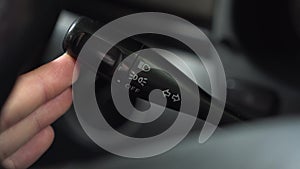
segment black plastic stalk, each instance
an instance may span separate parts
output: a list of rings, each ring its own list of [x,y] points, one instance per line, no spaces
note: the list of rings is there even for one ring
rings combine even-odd
[[[120,79],[116,82],[112,82],[112,76],[116,69],[121,70],[119,63],[127,56],[140,49],[146,48],[148,47],[138,40],[129,38],[125,44],[117,44],[105,57],[101,62],[100,69],[94,68],[96,73],[106,77],[110,83],[118,83],[123,86],[127,86],[130,91],[131,101],[135,102],[140,99],[148,101],[149,93],[154,89],[158,89],[165,91],[168,89],[173,92],[174,96],[168,98],[168,102],[167,107],[173,110],[178,110],[180,102],[175,101],[181,96],[175,94],[180,92],[175,80],[166,72],[159,71],[159,69],[152,69],[148,72],[141,72],[137,75],[140,77],[146,77],[147,81],[147,86],[143,86],[137,81],[132,80],[131,84],[122,84],[122,77],[129,77],[133,67],[137,67],[139,62],[144,62],[153,67],[157,67],[157,63],[145,58],[136,57],[135,65],[124,65],[129,68],[123,70],[120,74]],[[63,44],[63,49],[70,55],[76,59],[78,56],[83,46],[86,42],[102,25],[102,24],[85,17],[80,17],[71,25],[65,37]],[[205,120],[210,106],[219,106],[217,105],[211,105],[211,96],[199,87],[198,86],[200,97],[200,106],[198,116],[198,118]],[[239,117],[232,115],[226,108],[222,120],[223,123],[230,123],[240,121]],[[185,91],[190,93],[191,99],[196,95],[189,90],[189,84],[194,83],[192,80],[187,77],[183,80],[186,85],[182,87]],[[182,73],[179,69],[178,73]]]

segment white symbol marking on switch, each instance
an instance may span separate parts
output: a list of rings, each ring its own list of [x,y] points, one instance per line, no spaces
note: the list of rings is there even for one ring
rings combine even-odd
[[[169,90],[170,89],[167,89],[163,91],[164,98],[165,97],[169,97],[171,94]]]
[[[140,61],[138,65],[138,68],[144,71],[144,72],[148,72],[152,69],[151,68],[149,65],[142,61]]]
[[[129,75],[129,79],[132,80],[137,80],[138,79],[138,75],[133,71],[131,71]]]
[[[139,77],[138,79],[138,83],[142,86],[145,86],[143,85],[147,84],[147,80],[149,79],[143,77]]]
[[[181,101],[180,100],[180,98],[179,94],[174,95],[174,93],[172,97],[173,102]]]

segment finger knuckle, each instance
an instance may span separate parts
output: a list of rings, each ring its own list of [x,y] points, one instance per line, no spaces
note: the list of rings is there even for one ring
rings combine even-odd
[[[39,113],[35,113],[33,116],[34,125],[36,130],[36,131],[40,131],[42,128],[42,123],[39,115],[37,114]]]

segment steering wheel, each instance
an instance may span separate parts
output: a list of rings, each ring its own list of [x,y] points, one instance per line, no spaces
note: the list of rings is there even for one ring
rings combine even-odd
[[[60,10],[59,5],[56,0],[21,0],[23,1],[15,0],[2,0],[0,3],[0,18],[1,22],[0,31],[0,76],[1,80],[0,87],[1,92],[0,99],[0,109],[1,109],[7,98],[14,84],[16,79],[25,63],[32,60],[37,59],[42,55],[57,19]]]

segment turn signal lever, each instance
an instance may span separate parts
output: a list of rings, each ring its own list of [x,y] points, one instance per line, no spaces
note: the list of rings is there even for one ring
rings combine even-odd
[[[146,50],[151,48],[137,38],[127,38],[113,47],[103,58],[99,68],[91,66],[83,60],[80,60],[80,63],[88,67],[96,73],[98,79],[101,79],[101,84],[105,81],[115,86],[117,91],[121,91],[125,88],[129,91],[130,101],[136,108],[142,111],[148,109],[150,101],[158,104],[162,104],[161,102],[148,98],[152,90],[159,89],[166,100],[165,106],[174,111],[179,111],[181,100],[181,92],[186,92],[189,96],[189,101],[197,98],[196,93],[190,90],[190,85],[195,85],[194,81],[187,76],[165,59],[155,59],[154,55],[159,55],[154,51]],[[65,37],[63,44],[63,49],[74,58],[77,59],[83,47],[86,43],[103,24],[84,17],[80,17],[71,25]],[[199,93],[200,99],[198,118],[205,120],[210,106],[218,106],[216,105],[211,105],[211,96],[203,90],[197,85]],[[225,108],[221,124],[240,121],[240,118],[234,113]],[[170,73],[164,70],[165,67],[169,67],[174,70],[179,78],[181,87],[178,84],[178,78],[174,78]],[[96,49],[90,49],[90,52],[96,52],[101,53]],[[96,37],[101,41],[109,43],[100,37]],[[98,83],[96,79],[96,84]]]

